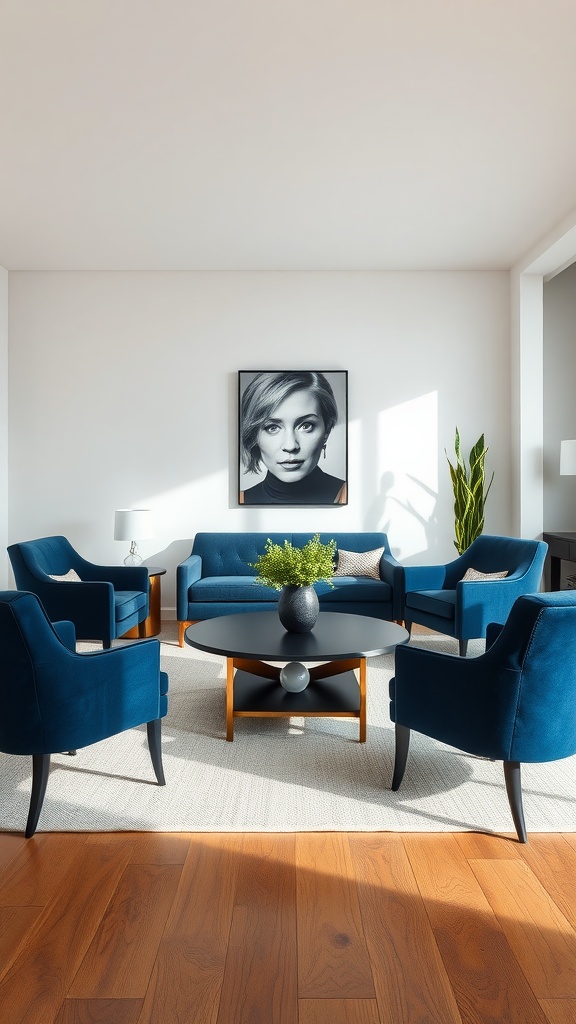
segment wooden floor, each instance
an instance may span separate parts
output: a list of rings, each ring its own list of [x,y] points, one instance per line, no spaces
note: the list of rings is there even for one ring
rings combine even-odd
[[[511,837],[476,834],[303,833],[295,834],[42,834],[26,842],[20,835],[0,833],[0,1002],[2,1020],[10,1024],[330,1024],[488,1024],[573,1024],[576,1020],[576,835],[531,835],[525,847]]]

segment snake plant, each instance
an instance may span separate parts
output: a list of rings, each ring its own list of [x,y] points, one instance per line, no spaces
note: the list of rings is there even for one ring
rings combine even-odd
[[[448,459],[454,494],[455,538],[454,543],[459,555],[462,554],[483,531],[484,525],[484,507],[494,476],[494,472],[486,489],[485,486],[485,459],[488,449],[485,445],[483,433],[470,450],[468,467],[461,452],[459,431],[456,427],[454,444],[456,457],[455,465]]]

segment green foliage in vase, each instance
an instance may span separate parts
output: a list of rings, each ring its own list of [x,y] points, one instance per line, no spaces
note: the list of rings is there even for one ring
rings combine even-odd
[[[486,489],[485,484],[485,459],[488,449],[485,445],[483,433],[471,449],[467,466],[464,458],[461,453],[459,432],[456,427],[454,444],[456,457],[455,466],[448,459],[454,494],[455,538],[454,543],[459,555],[462,554],[484,530],[484,512],[485,504],[494,476],[494,472]]]
[[[301,548],[294,547],[287,539],[283,545],[273,543],[269,537],[266,541],[264,553],[253,563],[249,563],[257,572],[255,582],[267,585],[279,591],[286,585],[308,586],[321,580],[333,588],[332,577],[336,543],[333,539],[326,544],[320,543],[320,534],[316,534]]]

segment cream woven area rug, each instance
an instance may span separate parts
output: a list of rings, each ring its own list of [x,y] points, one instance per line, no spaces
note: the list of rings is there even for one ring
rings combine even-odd
[[[500,764],[475,758],[413,733],[405,777],[399,793],[390,792],[395,738],[388,710],[388,681],[393,673],[393,655],[368,661],[368,731],[366,744],[358,744],[358,722],[352,719],[236,719],[234,742],[224,741],[224,659],[177,646],[176,623],[165,623],[161,637],[162,666],[170,676],[169,711],[163,723],[163,756],[167,786],[156,786],[148,753],[144,726],[79,751],[75,758],[55,754],[38,831],[125,830],[206,832],[219,831],[450,831],[473,830],[513,832]],[[576,757],[550,764],[523,766],[524,805],[528,832],[576,831]],[[1,755],[0,760],[0,803],[3,829],[22,831],[27,817],[31,780],[31,758]],[[411,642],[457,654],[455,641],[426,634]],[[484,644],[470,645],[470,654],[480,653]]]

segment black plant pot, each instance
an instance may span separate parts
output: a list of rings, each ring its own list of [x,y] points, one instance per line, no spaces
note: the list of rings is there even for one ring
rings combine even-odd
[[[316,623],[319,612],[319,602],[317,594],[313,586],[298,586],[290,585],[284,587],[280,593],[278,604],[278,611],[280,622],[288,632],[304,633],[310,631]]]

